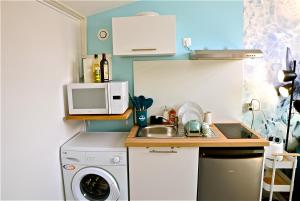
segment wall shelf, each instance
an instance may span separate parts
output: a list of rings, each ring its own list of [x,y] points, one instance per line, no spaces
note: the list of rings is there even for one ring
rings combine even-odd
[[[64,120],[84,120],[82,121],[89,120],[99,120],[103,121],[112,120],[127,120],[131,115],[133,111],[132,108],[128,108],[123,114],[117,114],[99,115],[68,115],[64,117]]]

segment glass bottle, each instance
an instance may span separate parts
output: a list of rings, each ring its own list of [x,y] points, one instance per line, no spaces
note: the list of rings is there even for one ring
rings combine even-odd
[[[109,82],[109,64],[107,59],[106,58],[106,54],[104,53],[102,53],[102,60],[100,61],[101,75],[101,82]]]
[[[97,54],[95,54],[94,57],[94,59],[92,63],[93,69],[94,78],[94,82],[101,82],[101,77],[100,68],[100,64],[99,59]]]

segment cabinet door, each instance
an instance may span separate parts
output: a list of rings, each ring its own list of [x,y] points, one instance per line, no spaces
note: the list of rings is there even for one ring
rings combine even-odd
[[[173,148],[168,147],[152,148],[133,148],[129,147],[129,172],[130,194],[130,199],[133,200],[196,200],[197,194],[197,185],[199,148]]]
[[[159,55],[176,54],[176,16],[134,16],[132,17],[124,17],[112,18],[113,49],[113,55]]]

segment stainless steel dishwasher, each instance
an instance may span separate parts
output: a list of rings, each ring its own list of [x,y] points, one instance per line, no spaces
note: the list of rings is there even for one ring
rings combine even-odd
[[[198,193],[197,198],[198,201],[259,201],[260,197],[263,162],[264,147],[253,147],[233,148],[229,148],[200,148],[199,155]]]

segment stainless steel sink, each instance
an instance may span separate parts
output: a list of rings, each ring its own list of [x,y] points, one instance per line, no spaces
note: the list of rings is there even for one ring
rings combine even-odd
[[[151,125],[153,126],[148,126],[140,129],[138,135],[137,135],[138,137],[153,138],[183,138],[185,137],[184,133],[179,133],[175,126],[169,125]]]

